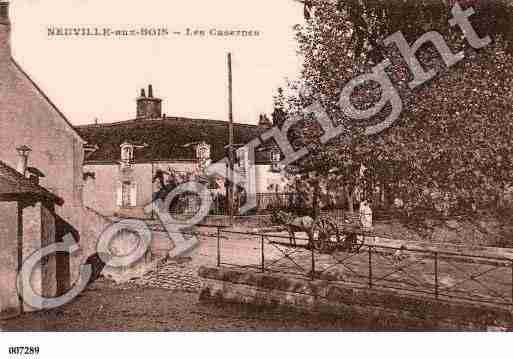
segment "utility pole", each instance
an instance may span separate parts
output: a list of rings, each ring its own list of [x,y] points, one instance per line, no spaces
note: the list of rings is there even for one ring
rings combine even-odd
[[[234,179],[233,175],[234,167],[234,153],[233,149],[234,144],[233,117],[233,110],[232,87],[232,62],[231,53],[227,53],[228,77],[228,95],[229,127],[229,144],[228,148],[229,154],[229,175],[228,177],[230,185],[228,188],[228,203],[230,220],[230,224],[233,225],[234,209]]]

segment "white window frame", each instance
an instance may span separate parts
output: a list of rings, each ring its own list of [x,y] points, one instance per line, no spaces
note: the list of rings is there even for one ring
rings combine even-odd
[[[117,206],[120,208],[132,208],[137,206],[137,183],[133,181],[119,181],[117,189]],[[127,192],[129,197],[129,203],[127,207],[123,200],[123,194],[124,186],[128,186]]]

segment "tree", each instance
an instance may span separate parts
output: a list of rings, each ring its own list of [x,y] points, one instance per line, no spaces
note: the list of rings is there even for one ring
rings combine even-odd
[[[373,182],[388,186],[388,192],[402,197],[408,209],[425,208],[439,212],[449,212],[442,204],[449,204],[452,211],[456,211],[459,205],[472,203],[481,208],[496,204],[507,186],[513,182],[512,164],[513,154],[513,128],[510,120],[513,115],[513,32],[510,25],[513,20],[513,7],[505,1],[472,0],[477,14],[470,19],[480,35],[490,35],[494,43],[477,52],[470,48],[457,29],[451,29],[448,22],[453,1],[436,0],[394,1],[362,0],[341,1],[311,1],[313,11],[305,26],[298,28],[299,51],[305,60],[299,83],[307,86],[311,92],[292,95],[287,100],[286,112],[288,116],[301,114],[301,109],[319,100],[335,124],[346,126],[350,141],[335,139],[326,144],[319,144],[320,127],[310,118],[306,118],[296,126],[297,145],[310,146],[310,155],[297,163],[300,175],[297,181],[304,182],[306,194],[330,192],[329,184],[336,182],[338,191],[344,190],[347,201],[352,204],[351,193],[358,183],[361,165],[366,167],[367,178],[372,178]],[[369,72],[372,66],[386,57],[392,61],[390,75],[398,89],[404,104],[402,115],[393,127],[375,136],[367,138],[361,134],[364,123],[353,122],[342,113],[337,104],[342,86],[361,72]],[[446,68],[435,50],[427,45],[418,53],[424,67],[437,69],[438,76],[412,92],[406,84],[412,79],[408,68],[395,48],[382,46],[382,39],[400,29],[410,42],[432,28],[442,33],[453,51],[465,51],[465,59],[451,68]],[[380,98],[380,87],[365,83],[356,90],[352,100],[358,107],[365,108]],[[378,121],[389,113],[390,109],[386,109],[368,122]],[[293,91],[299,87],[298,83],[290,85]],[[461,6],[468,6],[471,1],[461,2]]]
[[[273,126],[277,126],[277,127],[281,128],[286,119],[285,102],[285,97],[282,88],[278,88],[277,92],[279,93],[274,97],[274,110],[272,114],[272,118]]]
[[[408,39],[412,40],[429,30],[434,29],[447,34],[447,23],[450,16],[450,11],[456,0],[408,0],[404,1],[394,0],[381,1],[377,0],[313,0],[305,2],[305,19],[311,20],[313,8],[317,17],[327,9],[334,12],[344,14],[344,20],[351,22],[351,38],[355,59],[365,55],[375,59],[381,59],[387,52],[380,42],[383,38],[397,31],[402,31]],[[459,4],[465,8],[471,6],[481,15],[475,22],[475,26],[481,34],[489,34],[494,37],[501,36],[506,40],[508,49],[513,51],[513,30],[510,25],[513,18],[513,8],[511,3],[505,0],[457,0]]]

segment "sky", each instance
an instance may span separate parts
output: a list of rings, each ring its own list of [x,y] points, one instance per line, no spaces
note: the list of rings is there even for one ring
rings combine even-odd
[[[134,118],[136,109],[135,101],[142,87],[152,84],[155,96],[163,99],[163,112],[169,116],[180,116],[226,120],[228,116],[227,67],[226,53],[232,52],[233,74],[234,120],[243,123],[256,123],[259,113],[272,113],[272,97],[278,87],[286,85],[286,79],[297,79],[301,66],[301,61],[297,54],[293,26],[304,21],[302,5],[294,0],[123,0],[11,0],[12,42],[13,56],[74,125],[98,122],[115,122]],[[177,31],[183,34],[158,37],[60,37],[48,35],[48,27],[92,27],[134,30],[142,28],[165,29],[172,33]],[[184,36],[186,28],[209,31],[210,29],[245,30],[259,30],[259,37]]]

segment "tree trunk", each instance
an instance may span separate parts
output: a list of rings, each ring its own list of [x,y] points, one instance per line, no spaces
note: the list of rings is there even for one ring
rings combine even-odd
[[[384,208],[385,206],[385,186],[383,182],[380,182],[380,194],[379,192],[380,200],[380,207]]]
[[[318,218],[319,214],[319,199],[320,189],[320,185],[319,181],[318,181],[314,183],[313,203],[313,215],[314,219]]]
[[[354,208],[352,191],[349,190],[349,186],[345,185],[347,186],[344,186],[344,190],[345,192],[348,205],[348,209],[349,213],[353,214],[354,212]]]

